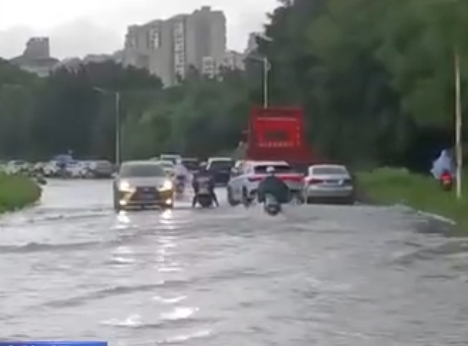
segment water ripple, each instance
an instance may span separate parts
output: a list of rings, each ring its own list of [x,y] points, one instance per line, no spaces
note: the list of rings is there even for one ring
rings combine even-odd
[[[134,293],[153,291],[158,288],[165,287],[176,288],[185,285],[188,281],[178,280],[163,280],[156,284],[150,284],[130,286],[119,286],[91,292],[79,296],[51,301],[41,305],[47,307],[76,307],[93,301],[122,295],[126,295]]]

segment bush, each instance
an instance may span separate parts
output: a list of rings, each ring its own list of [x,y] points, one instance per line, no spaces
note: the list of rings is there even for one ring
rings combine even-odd
[[[389,204],[401,203],[421,211],[437,214],[454,220],[462,230],[468,232],[468,189],[466,184],[468,184],[468,175],[464,174],[463,198],[460,200],[456,199],[455,190],[448,192],[441,189],[438,183],[431,176],[427,176],[411,173],[407,169],[381,168],[368,172],[362,172],[357,174],[359,187],[370,201],[378,203]]]
[[[32,180],[30,178],[18,175],[7,175],[0,172],[0,212],[9,211],[24,207],[35,202],[40,199],[42,191],[40,187]]]

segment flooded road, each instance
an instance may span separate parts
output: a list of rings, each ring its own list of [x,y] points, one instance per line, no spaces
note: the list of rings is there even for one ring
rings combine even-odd
[[[303,346],[466,345],[468,340],[468,241],[445,239],[433,231],[443,226],[402,208],[311,206],[292,207],[276,218],[268,217],[256,208],[248,210],[226,206],[224,193],[220,191],[221,208],[214,210],[191,210],[189,201],[182,201],[170,212],[149,211],[115,214],[111,207],[111,185],[109,181],[55,181],[46,186],[41,206],[0,219],[0,337],[12,339],[107,339],[111,344],[131,346],[169,344],[215,346]]]

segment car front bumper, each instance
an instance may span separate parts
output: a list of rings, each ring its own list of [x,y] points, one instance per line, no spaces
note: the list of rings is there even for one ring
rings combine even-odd
[[[118,205],[122,208],[132,207],[151,206],[172,206],[174,199],[174,190],[158,190],[154,188],[138,188],[131,191],[116,191],[116,201]]]

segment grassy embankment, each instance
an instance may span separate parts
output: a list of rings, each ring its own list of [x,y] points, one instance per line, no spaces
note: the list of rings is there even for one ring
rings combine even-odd
[[[451,192],[443,191],[436,181],[431,177],[411,173],[404,169],[386,168],[381,168],[368,172],[362,172],[357,174],[359,188],[367,199],[371,202],[386,204],[393,204],[400,203],[421,211],[432,213],[454,220],[457,224],[457,229],[461,232],[468,234],[468,174],[465,175],[462,200],[457,200],[455,193],[455,188]]]
[[[7,175],[0,172],[0,213],[15,210],[31,204],[39,200],[41,196],[42,190],[34,181],[27,177],[23,176],[19,176]]]

